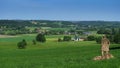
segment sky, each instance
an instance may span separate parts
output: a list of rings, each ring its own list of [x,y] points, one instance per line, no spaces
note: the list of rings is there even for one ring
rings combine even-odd
[[[91,21],[95,20],[113,21],[120,21],[120,0],[0,0],[0,19],[8,19],[12,20],[14,19],[31,20],[59,20],[76,21]]]

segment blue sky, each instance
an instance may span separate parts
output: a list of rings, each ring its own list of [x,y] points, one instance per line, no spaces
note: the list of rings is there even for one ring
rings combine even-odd
[[[113,21],[120,21],[120,0],[0,0],[0,19],[30,19],[47,20],[64,20],[77,21],[96,20]]]

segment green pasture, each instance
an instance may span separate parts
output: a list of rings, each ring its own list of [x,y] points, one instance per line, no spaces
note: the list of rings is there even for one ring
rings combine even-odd
[[[30,34],[26,35],[18,35],[17,37],[9,38],[0,38],[0,68],[120,68],[120,51],[119,49],[111,50],[110,51],[115,57],[115,58],[108,60],[96,61],[92,60],[93,58],[94,57],[100,55],[100,44],[96,44],[96,42],[94,41],[86,41],[78,42],[74,41],[66,42],[57,42],[57,38],[62,37],[64,36],[60,35],[52,35],[46,36],[47,40],[47,42],[45,43],[38,43],[38,41],[36,45],[33,45],[32,40],[35,39],[36,34]],[[17,46],[17,42],[21,41],[22,39],[26,39],[26,40],[28,44],[26,49],[18,49]],[[109,47],[111,48],[115,47],[119,47],[120,45],[118,44],[113,44]]]

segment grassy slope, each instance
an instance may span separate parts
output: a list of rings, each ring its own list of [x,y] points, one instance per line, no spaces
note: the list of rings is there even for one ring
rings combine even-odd
[[[22,37],[12,38],[8,38],[0,39],[0,68],[120,68],[120,50],[111,50],[111,52],[115,57],[114,59],[101,61],[93,61],[92,58],[96,56],[100,55],[100,45],[95,43],[96,42],[88,42],[90,41],[82,42],[61,42],[49,41],[45,43],[37,43],[37,45],[32,45],[32,42],[31,42],[35,35],[23,35]],[[15,43],[19,41],[25,37],[28,43],[27,49],[17,49],[16,44],[18,43]],[[56,36],[50,37],[52,36],[47,36],[48,39],[55,39]],[[111,47],[116,46],[120,46],[118,45],[111,45]]]

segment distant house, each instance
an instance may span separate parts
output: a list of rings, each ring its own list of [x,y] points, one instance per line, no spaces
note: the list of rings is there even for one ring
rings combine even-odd
[[[36,28],[36,32],[39,33],[43,33],[45,31],[40,28]]]
[[[71,39],[74,41],[84,41],[84,39],[79,37],[80,36],[76,35]]]
[[[81,38],[76,39],[72,38],[72,41],[85,41],[83,40],[85,39]]]
[[[83,41],[85,40],[81,38],[80,40],[79,38],[79,41]]]

